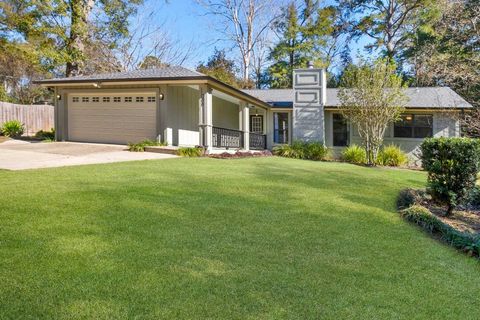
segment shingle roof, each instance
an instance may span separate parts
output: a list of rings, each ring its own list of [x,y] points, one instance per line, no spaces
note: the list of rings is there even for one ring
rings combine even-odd
[[[421,87],[417,88],[406,88],[406,96],[408,97],[407,108],[472,108],[472,105],[470,104],[454,91],[448,87]],[[268,103],[276,107],[291,107],[293,103],[293,89],[265,89],[261,90],[244,90],[244,92]],[[338,97],[338,89],[331,88],[327,88],[326,107],[337,107],[341,105]]]
[[[195,78],[204,77],[207,75],[178,66],[172,66],[156,69],[144,69],[125,72],[120,72],[90,75],[86,76],[78,76],[66,78],[59,78],[40,80],[39,83],[45,82],[49,83],[58,82],[62,82],[69,83],[67,82],[95,81],[118,80],[129,80],[136,79],[134,80],[149,79],[160,79],[183,78]]]

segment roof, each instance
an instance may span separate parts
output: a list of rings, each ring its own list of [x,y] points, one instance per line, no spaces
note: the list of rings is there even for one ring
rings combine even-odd
[[[459,95],[449,87],[415,87],[415,88],[406,88],[406,96],[408,97],[407,108],[423,108],[427,109],[436,108],[458,108],[456,109],[472,108],[472,106]],[[268,103],[275,107],[292,107],[293,101],[293,89],[263,89],[259,90],[244,90],[244,92]],[[331,88],[327,88],[326,107],[340,107],[340,102],[338,96],[339,89]]]
[[[164,80],[168,81],[183,80],[204,80],[228,89],[250,99],[254,99],[256,103],[265,104],[265,108],[269,105],[275,107],[292,107],[293,101],[293,89],[274,89],[252,90],[239,90],[209,76],[202,73],[179,66],[169,66],[156,69],[145,69],[123,72],[110,73],[71,77],[67,78],[58,78],[41,80],[35,82],[45,85],[53,85],[70,84],[92,82],[110,82],[133,81],[159,81]],[[448,87],[419,87],[415,88],[407,88],[406,93],[408,100],[406,108],[422,108],[426,109],[437,108],[455,108],[459,109],[472,108],[472,106],[454,91]],[[338,89],[327,88],[326,107],[336,107],[340,106],[340,102],[338,98]]]
[[[120,82],[143,81],[185,81],[197,83],[207,83],[215,87],[228,92],[238,98],[244,99],[250,103],[267,108],[271,106],[266,102],[248,94],[248,93],[233,87],[205,74],[179,66],[165,66],[167,67],[152,69],[145,69],[122,72],[109,73],[70,77],[66,78],[59,78],[39,80],[34,82],[46,86],[52,86],[73,85],[100,82]]]
[[[153,69],[143,69],[131,71],[89,75],[83,76],[77,76],[66,78],[60,78],[48,79],[37,81],[39,83],[72,83],[79,82],[127,80],[151,80],[174,79],[188,79],[203,78],[207,77],[205,74],[188,69],[178,66],[170,66],[168,67]]]

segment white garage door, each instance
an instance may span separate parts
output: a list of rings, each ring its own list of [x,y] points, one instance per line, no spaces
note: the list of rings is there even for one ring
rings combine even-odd
[[[147,139],[156,140],[156,93],[114,93],[112,94],[69,94],[68,99],[68,139],[72,141],[91,142],[124,144],[138,142]]]

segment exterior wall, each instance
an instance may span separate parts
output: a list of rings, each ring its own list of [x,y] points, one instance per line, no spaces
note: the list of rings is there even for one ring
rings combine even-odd
[[[214,96],[213,99],[213,126],[230,129],[239,130],[239,105],[219,98]]]
[[[294,91],[293,104],[293,140],[316,141],[324,142],[325,138],[324,121],[324,107],[326,99],[326,78],[325,71],[321,69],[308,69],[294,70],[293,77],[293,87]]]
[[[414,114],[433,114],[433,121],[432,128],[434,137],[456,137],[460,136],[460,125],[458,120],[453,118],[451,115],[436,111],[418,111],[414,112],[407,112]],[[412,160],[417,160],[419,149],[423,139],[413,138],[395,138],[393,132],[395,126],[391,125],[386,130],[384,138],[384,145],[394,144],[398,146],[409,155]],[[332,156],[336,157],[340,156],[343,147],[333,147],[332,116],[335,112],[335,111],[330,110],[325,111],[326,146],[332,150]],[[361,145],[362,143],[357,131],[354,126],[350,125],[349,131],[350,144],[354,144]]]
[[[152,85],[114,85],[97,89],[90,86],[80,85],[61,88],[57,89],[62,99],[57,100],[55,116],[55,123],[57,140],[68,140],[68,102],[67,98],[68,92],[85,92],[94,90],[99,92],[107,92],[110,90],[121,90],[124,92],[139,90],[145,88],[152,89],[164,95],[164,100],[158,100],[157,107],[157,134],[161,140],[166,140],[167,129],[170,135],[172,144],[177,145],[181,142],[193,142],[188,144],[196,145],[200,142],[198,141],[199,127],[199,106],[200,92],[192,87],[186,86]],[[226,128],[238,130],[239,118],[237,104],[221,99],[217,97],[213,97],[213,125]]]

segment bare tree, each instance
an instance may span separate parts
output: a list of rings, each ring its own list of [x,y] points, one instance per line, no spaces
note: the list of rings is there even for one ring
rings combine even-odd
[[[403,111],[406,100],[401,77],[396,74],[396,66],[381,58],[372,65],[363,62],[360,66],[351,66],[346,69],[342,81],[342,86],[339,91],[339,96],[341,104],[339,110],[345,118],[355,125],[362,140],[367,154],[367,163],[370,165],[376,165],[378,153],[382,144],[385,131],[389,124],[397,120]]]
[[[252,64],[252,56],[257,46],[262,40],[262,36],[270,27],[273,21],[277,18],[278,8],[279,8],[278,1],[270,0],[196,0],[207,9],[207,15],[213,16],[219,19],[218,25],[220,25],[221,29],[217,28],[224,36],[224,40],[232,42],[239,52],[241,57],[241,75],[244,82],[248,83],[250,79],[250,68]]]
[[[136,28],[131,30],[128,36],[119,45],[114,54],[119,61],[121,70],[126,71],[139,68],[147,56],[150,59],[155,58],[163,64],[167,65],[171,64],[176,65],[182,65],[194,53],[195,49],[192,42],[186,43],[174,38],[168,31],[166,20],[158,25],[155,18],[157,11],[151,11],[146,15],[138,15],[137,19]]]

